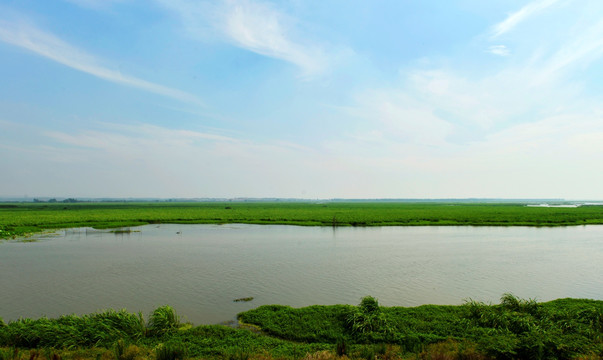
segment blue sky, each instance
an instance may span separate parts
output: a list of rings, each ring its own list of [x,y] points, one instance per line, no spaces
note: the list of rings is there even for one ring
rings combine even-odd
[[[538,198],[603,199],[603,15],[601,0],[386,1],[126,0],[1,0],[0,5],[0,127],[0,195],[42,197],[252,197],[337,198]]]

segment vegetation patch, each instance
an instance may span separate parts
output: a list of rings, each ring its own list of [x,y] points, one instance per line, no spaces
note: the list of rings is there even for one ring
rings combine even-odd
[[[358,307],[340,305],[332,306],[314,306],[297,309],[284,306],[262,306],[238,315],[243,322],[255,324],[270,335],[286,340],[337,344],[338,352],[348,351],[352,347],[361,344],[385,344],[396,345],[404,352],[419,354],[429,349],[428,353],[445,352],[445,346],[461,353],[478,353],[484,356],[500,359],[570,359],[594,354],[599,357],[603,354],[603,301],[568,299],[557,300],[545,303],[519,299],[510,294],[504,294],[499,305],[468,302],[461,306],[422,306],[414,308],[390,307],[380,307],[375,298],[364,297]],[[434,346],[448,341],[449,345]]]
[[[262,306],[240,314],[239,319],[261,328],[262,332],[217,325],[185,326],[171,306],[163,306],[153,311],[147,321],[139,314],[111,310],[83,316],[68,315],[53,319],[22,319],[5,323],[0,320],[0,360],[62,360],[81,359],[126,360],[229,359],[236,360],[305,359],[309,360],[350,359],[382,360],[421,359],[603,359],[603,301],[572,299],[562,299],[544,303],[516,298],[510,294],[504,294],[499,305],[490,305],[471,301],[459,306],[381,307],[375,298],[364,297],[358,306],[342,305],[295,308],[277,305]]]
[[[603,224],[603,206],[583,206],[575,208],[528,207],[523,204],[445,203],[367,202],[332,202],[322,203],[300,202],[192,202],[188,203],[158,202],[127,203],[24,203],[0,205],[0,238],[7,239],[45,230],[80,227],[91,227],[99,229],[121,228],[147,224],[174,223],[187,224],[224,224],[229,223],[274,224],[314,226],[424,226],[428,225],[501,226],[558,226],[596,224]]]

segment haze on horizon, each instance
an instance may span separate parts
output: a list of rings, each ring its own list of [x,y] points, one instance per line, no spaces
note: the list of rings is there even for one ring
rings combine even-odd
[[[158,0],[10,0],[0,3],[0,188],[1,196],[153,198],[529,198],[603,199],[603,98],[603,3],[599,0],[460,0],[455,2],[396,0],[373,2],[360,1]]]

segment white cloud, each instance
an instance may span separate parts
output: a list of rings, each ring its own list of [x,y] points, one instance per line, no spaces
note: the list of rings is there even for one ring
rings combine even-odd
[[[519,10],[511,14],[503,21],[493,26],[492,30],[494,38],[504,34],[510,31],[516,27],[520,23],[525,21],[534,15],[546,9],[559,2],[561,0],[537,0],[529,3],[523,7]]]
[[[208,133],[146,125],[124,125],[100,123],[97,130],[69,131],[45,131],[44,135],[52,140],[47,147],[32,145],[29,150],[36,153],[27,155],[21,154],[24,164],[36,167],[40,172],[51,166],[50,177],[69,176],[70,180],[63,185],[52,180],[48,180],[50,190],[44,185],[40,186],[38,192],[72,196],[85,196],[92,188],[100,196],[151,196],[182,197],[291,196],[296,197],[313,196],[311,192],[303,195],[303,190],[320,188],[321,176],[317,175],[324,160],[319,152],[291,143],[260,143]]]
[[[539,100],[543,95],[534,95],[534,89],[526,86],[526,79],[522,70],[505,71],[478,79],[470,79],[462,76],[449,69],[434,69],[432,70],[414,70],[402,74],[402,88],[406,93],[424,106],[430,108],[432,112],[441,114],[463,128],[470,127],[473,132],[481,132],[497,125],[508,121],[532,106],[534,101]],[[527,98],[526,94],[531,94]]]
[[[39,55],[74,69],[108,81],[132,87],[192,104],[203,105],[202,101],[196,96],[183,91],[154,83],[112,70],[100,64],[99,59],[69,44],[51,33],[43,31],[34,26],[22,21],[16,22],[11,22],[0,20],[0,41],[31,51]]]
[[[298,34],[297,20],[279,10],[271,3],[248,0],[228,0],[213,3],[203,2],[194,2],[183,0],[156,0],[166,8],[178,14],[183,20],[189,32],[198,39],[207,39],[210,32],[215,31],[228,41],[234,45],[261,55],[289,62],[299,67],[306,76],[313,76],[326,70],[329,66],[329,56],[321,47]]]
[[[353,163],[371,173],[376,180],[367,183],[389,189],[390,194],[403,187],[408,197],[527,197],[601,198],[603,194],[597,184],[603,181],[603,173],[593,169],[603,158],[603,114],[599,93],[589,93],[584,83],[589,75],[600,75],[594,65],[603,55],[603,21],[596,17],[584,15],[588,12],[576,10],[561,36],[542,41],[542,18],[520,37],[513,39],[513,57],[504,62],[484,62],[478,71],[467,71],[464,59],[446,59],[440,67],[426,60],[414,68],[405,67],[397,84],[360,92],[356,97],[356,106],[351,112],[354,118],[349,127],[351,135],[325,145],[332,157],[341,157],[340,164]],[[504,31],[511,31],[512,27],[550,6],[556,2],[537,2],[505,25]],[[488,52],[501,56],[511,55],[507,45],[488,45]],[[455,60],[463,61],[463,66],[455,67]]]
[[[267,4],[256,3],[246,0],[229,2],[224,31],[237,45],[266,56],[282,59],[297,65],[309,73],[320,71],[323,66],[322,54],[309,46],[305,46],[290,39],[287,33],[286,24],[291,21]]]
[[[593,24],[586,24],[576,29],[571,38],[562,43],[558,50],[551,55],[544,64],[541,76],[544,78],[551,76],[576,64],[581,64],[586,65],[590,62],[600,59],[603,54],[603,19],[597,23]]]
[[[510,50],[504,45],[494,45],[489,47],[487,52],[488,52],[495,55],[504,56],[509,56],[510,54]]]
[[[66,145],[88,148],[99,149],[126,156],[145,156],[149,148],[156,146],[188,146],[197,142],[207,141],[218,142],[236,142],[237,140],[233,138],[219,135],[188,130],[175,130],[147,124],[137,125],[103,124],[104,130],[90,130],[74,134],[56,131],[50,131],[45,133],[46,136]],[[133,146],[140,151],[131,151]]]
[[[72,3],[81,7],[89,8],[97,10],[98,9],[103,9],[111,6],[115,4],[116,3],[122,3],[127,1],[129,0],[63,0]]]
[[[357,138],[373,139],[378,141],[385,140],[397,143],[412,144],[424,146],[431,146],[440,145],[444,143],[452,128],[451,124],[443,120],[434,114],[432,107],[413,98],[402,92],[397,92],[380,90],[366,92],[357,96],[358,107],[351,110],[350,114],[368,121],[373,128],[369,128],[368,132],[371,136],[352,134]]]

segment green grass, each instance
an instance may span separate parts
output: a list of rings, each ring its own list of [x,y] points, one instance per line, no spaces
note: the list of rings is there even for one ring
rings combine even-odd
[[[299,202],[290,203],[286,202],[240,202],[160,203],[148,202],[144,203],[78,203],[68,204],[32,203],[6,204],[0,207],[0,238],[9,238],[47,230],[78,227],[91,227],[103,229],[158,223],[201,224],[246,223],[257,224],[279,224],[317,226],[384,226],[399,225],[406,226],[429,225],[502,226],[558,226],[596,224],[603,224],[603,206],[586,206],[575,208],[550,208],[528,207],[521,204],[487,204],[445,203],[335,202],[321,203]]]
[[[562,299],[544,303],[519,299],[509,294],[504,294],[499,305],[489,305],[473,302],[460,306],[441,306],[427,305],[414,308],[384,307],[377,311],[368,311],[361,306],[313,306],[297,309],[286,306],[264,306],[239,314],[240,320],[257,326],[272,336],[285,340],[322,343],[333,343],[346,338],[348,343],[363,344],[395,344],[405,351],[416,353],[430,345],[450,340],[473,343],[479,352],[488,356],[501,359],[567,359],[590,354],[603,355],[603,301],[571,299]],[[383,315],[379,322],[370,322],[359,331],[356,322],[359,313],[365,315],[359,321],[366,321],[366,315]]]
[[[258,325],[262,332],[237,329],[219,325],[181,326],[173,309],[168,306],[161,307],[150,314],[148,323],[141,315],[112,310],[96,314],[80,316],[71,315],[53,319],[22,319],[0,326],[0,360],[50,360],[73,359],[134,360],[146,359],[169,360],[194,358],[240,360],[263,359],[284,359],[331,360],[348,358],[373,360],[426,359],[603,359],[603,301],[575,299],[561,299],[544,303],[519,299],[506,293],[498,305],[470,302],[460,306],[380,307],[374,298],[365,298],[359,306],[343,305],[296,308],[277,305],[263,306],[240,314],[240,320]],[[380,319],[359,331],[354,321],[369,321],[365,316],[375,316]],[[365,317],[359,320],[358,313]]]
[[[14,351],[27,354],[26,350],[35,349],[73,351],[87,349],[89,357],[96,358],[108,351],[110,358],[118,360],[133,360],[141,354],[145,354],[144,359],[154,355],[156,359],[178,359],[194,357],[218,359],[231,358],[236,355],[253,354],[257,356],[263,353],[276,358],[295,358],[305,354],[332,348],[331,344],[318,344],[298,343],[266,336],[242,329],[235,329],[221,325],[181,326],[173,309],[167,305],[157,309],[150,314],[148,323],[138,314],[110,310],[102,313],[80,316],[73,315],[63,316],[56,319],[22,319],[10,322],[0,327],[0,356],[13,359]]]

